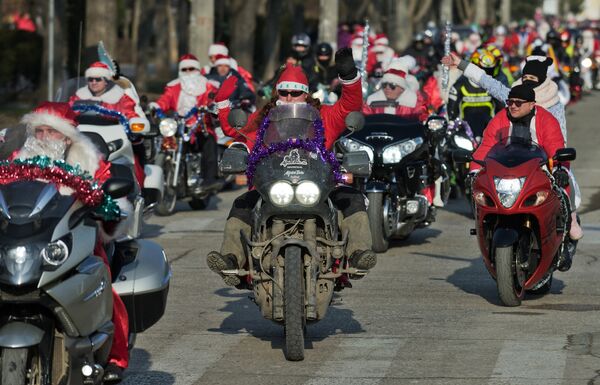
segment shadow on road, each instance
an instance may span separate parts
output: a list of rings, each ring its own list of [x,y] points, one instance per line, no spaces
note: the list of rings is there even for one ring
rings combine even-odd
[[[459,198],[449,200],[447,204],[444,206],[443,210],[458,214],[467,218],[471,221],[473,219],[470,208],[469,209],[468,203],[465,197],[463,195]]]
[[[125,385],[136,385],[150,383],[154,383],[164,385],[171,385],[175,383],[175,377],[167,372],[149,370],[152,364],[152,357],[150,353],[143,349],[134,348],[131,353],[129,369],[125,371],[125,378],[122,384]]]
[[[273,349],[283,349],[284,345],[283,330],[282,326],[263,318],[258,307],[250,300],[251,292],[246,290],[242,292],[228,287],[214,291],[217,295],[229,299],[224,307],[218,310],[231,314],[222,321],[219,328],[208,329],[208,331],[229,334],[248,333],[264,341],[270,341]],[[365,332],[360,323],[353,318],[353,311],[345,308],[340,302],[339,294],[334,294],[334,298],[325,318],[318,322],[308,325],[305,341],[305,349],[312,349],[313,341],[320,341],[337,334],[355,334]]]

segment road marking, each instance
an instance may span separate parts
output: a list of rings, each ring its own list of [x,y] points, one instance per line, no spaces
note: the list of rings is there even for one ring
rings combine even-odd
[[[553,338],[549,339],[520,341],[505,341],[497,359],[495,367],[488,385],[529,385],[533,384],[560,385],[563,381],[563,373],[566,365],[567,353],[563,348],[566,344],[565,338]]]
[[[151,363],[148,368],[148,362],[136,362],[136,355],[134,350],[130,369],[123,385],[139,385],[152,374],[152,380],[157,380],[166,376],[174,377],[174,382],[164,382],[173,385],[188,385],[194,383],[203,376],[205,371],[221,359],[246,336],[242,334],[236,335],[212,334],[194,334],[182,335],[175,340],[171,337],[164,341],[164,346],[170,347],[165,351],[161,352],[150,358]]]
[[[379,383],[385,376],[400,348],[404,345],[406,341],[395,338],[347,338],[342,341],[331,359],[325,361],[315,376],[316,378],[307,381],[305,385],[374,385]]]

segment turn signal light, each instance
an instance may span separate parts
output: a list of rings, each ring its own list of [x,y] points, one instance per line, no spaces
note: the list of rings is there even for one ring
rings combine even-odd
[[[246,174],[240,174],[235,176],[235,184],[240,186],[244,186],[247,185],[247,178]]]
[[[475,203],[478,205],[486,207],[494,207],[493,201],[489,198],[483,192],[479,191],[475,191],[473,195]]]
[[[145,128],[145,124],[143,123],[135,123],[131,124],[130,128],[132,132],[143,132]]]
[[[350,185],[353,183],[353,174],[351,173],[343,173],[342,176],[342,178],[345,184]]]
[[[525,207],[529,207],[533,206],[534,207],[543,204],[548,197],[549,195],[548,191],[539,191],[535,194],[530,196],[525,200],[524,205]]]

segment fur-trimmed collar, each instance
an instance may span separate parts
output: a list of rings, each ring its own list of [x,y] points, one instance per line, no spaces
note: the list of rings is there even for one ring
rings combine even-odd
[[[118,103],[125,94],[124,90],[118,85],[113,83],[107,91],[102,94],[98,96],[94,96],[91,92],[87,86],[81,88],[76,92],[76,96],[83,100],[91,100],[103,102],[109,104],[114,104]]]

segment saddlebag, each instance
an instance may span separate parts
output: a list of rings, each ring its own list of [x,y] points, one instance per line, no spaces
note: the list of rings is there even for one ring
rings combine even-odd
[[[129,242],[118,244],[114,266],[113,287],[123,300],[128,312],[130,332],[139,333],[154,325],[163,315],[165,311],[171,273],[170,267],[163,250],[158,244],[145,240],[136,240]]]

